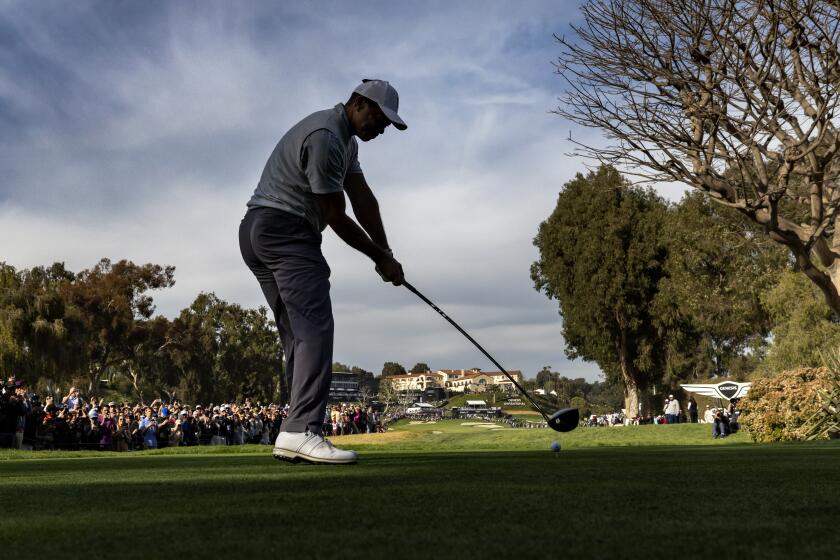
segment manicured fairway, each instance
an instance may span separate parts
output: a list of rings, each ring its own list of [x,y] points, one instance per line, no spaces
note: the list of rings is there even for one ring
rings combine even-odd
[[[547,430],[494,430],[451,422],[428,425],[404,425],[402,430],[376,436],[350,436],[363,453],[359,464],[347,467],[290,466],[271,460],[266,447],[196,448],[120,455],[87,453],[65,458],[58,454],[6,453],[0,461],[0,550],[3,558],[38,558],[64,556],[73,549],[86,556],[148,558],[164,554],[186,558],[384,558],[552,558],[727,557],[746,558],[835,557],[840,547],[837,506],[840,501],[840,445],[834,443],[758,446],[741,435],[714,442],[702,426],[581,429],[560,439],[565,449],[556,455],[547,449],[555,434]]]

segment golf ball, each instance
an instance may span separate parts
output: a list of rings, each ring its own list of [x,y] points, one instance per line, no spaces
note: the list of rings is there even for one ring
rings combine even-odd
[[[551,444],[551,450],[555,452],[559,452],[561,450],[561,446],[559,442],[555,441]]]

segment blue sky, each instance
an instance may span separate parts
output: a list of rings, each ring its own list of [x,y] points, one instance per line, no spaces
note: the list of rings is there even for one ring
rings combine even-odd
[[[345,100],[362,77],[390,79],[400,93],[400,113],[410,127],[403,133],[390,128],[384,136],[360,146],[360,164],[378,197],[391,243],[411,282],[464,327],[508,369],[520,369],[530,378],[545,364],[570,377],[598,378],[598,366],[566,360],[556,304],[533,290],[528,267],[538,256],[531,242],[541,221],[552,212],[561,185],[586,168],[584,162],[564,155],[572,150],[568,136],[597,138],[550,113],[563,86],[551,64],[558,52],[552,33],[563,34],[578,16],[575,2],[83,2],[0,2],[0,258],[21,269],[62,260],[74,271],[90,267],[102,257],[176,265],[176,288],[155,294],[159,312],[172,318],[202,290],[252,308],[263,303],[257,284],[239,257],[235,231],[267,157],[284,131],[307,114]],[[384,361],[426,362],[433,368],[494,367],[449,325],[406,290],[381,283],[369,261],[326,232],[324,252],[332,268],[332,293],[337,327],[335,359],[379,372]]]

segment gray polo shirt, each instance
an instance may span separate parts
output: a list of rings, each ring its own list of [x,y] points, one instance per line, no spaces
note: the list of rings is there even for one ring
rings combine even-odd
[[[269,158],[253,195],[248,203],[248,207],[269,207],[279,209],[304,218],[319,231],[323,231],[326,226],[315,195],[342,192],[346,173],[362,173],[358,160],[358,147],[345,112],[343,104],[339,103],[334,108],[313,113],[294,126],[281,138]]]

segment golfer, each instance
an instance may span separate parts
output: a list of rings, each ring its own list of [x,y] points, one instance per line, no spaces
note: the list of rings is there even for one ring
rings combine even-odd
[[[336,448],[321,435],[331,378],[334,326],[329,291],[330,269],[321,252],[322,231],[328,226],[345,242],[371,259],[383,280],[399,285],[403,282],[402,266],[394,258],[386,237],[377,201],[366,181],[359,163],[356,137],[366,142],[382,134],[389,125],[404,131],[407,126],[398,114],[398,93],[386,80],[363,80],[346,103],[310,115],[291,128],[279,141],[267,162],[239,230],[240,249],[245,262],[256,277],[274,316],[283,345],[290,398],[289,413],[275,442],[273,456],[281,460],[339,464],[356,462],[356,452]],[[357,223],[345,213],[345,192],[349,198]]]

